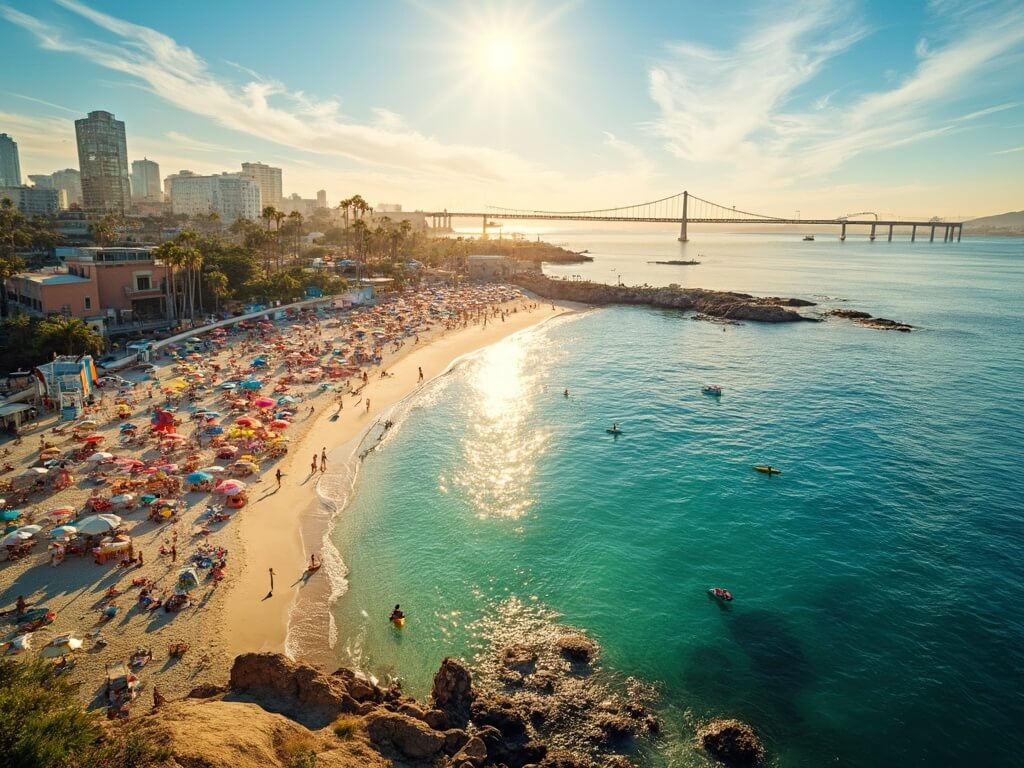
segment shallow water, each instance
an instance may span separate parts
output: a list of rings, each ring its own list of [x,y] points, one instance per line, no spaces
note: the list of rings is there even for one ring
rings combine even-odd
[[[1024,653],[1024,568],[1021,563],[1024,435],[1024,240],[992,239],[959,244],[796,242],[788,236],[706,237],[683,246],[665,237],[561,235],[596,255],[594,263],[551,270],[626,282],[677,283],[817,299],[824,305],[861,309],[922,327],[912,334],[881,333],[836,320],[818,324],[722,327],[666,311],[622,307],[589,311],[511,338],[474,356],[398,410],[395,429],[362,466],[351,503],[341,511],[333,538],[348,569],[348,590],[332,607],[338,628],[337,657],[379,675],[399,675],[410,692],[423,694],[444,655],[471,656],[481,650],[481,621],[518,604],[555,612],[601,641],[605,669],[659,683],[667,734],[650,764],[703,765],[689,744],[687,723],[717,714],[744,718],[762,732],[779,765],[1009,765],[1018,758],[1007,738],[1021,720]],[[699,249],[703,264],[693,267],[646,266],[643,259],[693,258]],[[715,584],[730,587],[737,599],[726,608],[709,600],[704,590]],[[395,633],[385,619],[397,601],[410,616],[405,630]],[[750,469],[760,462],[783,468],[770,478]],[[724,387],[720,400],[699,392],[708,381]],[[625,432],[616,439],[604,431],[614,420]]]

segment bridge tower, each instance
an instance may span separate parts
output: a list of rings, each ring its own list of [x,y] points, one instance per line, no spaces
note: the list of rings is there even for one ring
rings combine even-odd
[[[681,224],[680,235],[678,239],[679,242],[688,242],[687,227],[688,216],[687,212],[688,204],[688,191],[683,191],[683,200]]]

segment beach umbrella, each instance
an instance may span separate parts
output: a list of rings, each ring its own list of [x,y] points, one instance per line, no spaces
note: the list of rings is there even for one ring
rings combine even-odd
[[[46,514],[47,517],[55,521],[70,519],[75,513],[75,509],[70,506],[61,506],[49,510]]]
[[[222,473],[226,470],[223,466],[217,465],[212,465],[199,470],[199,471],[213,475]]]
[[[0,514],[0,522],[6,523],[15,521],[21,516],[22,512],[19,510],[3,510]]]
[[[92,536],[108,533],[116,529],[121,523],[121,519],[119,516],[110,514],[98,514],[86,517],[76,522],[75,526],[80,534]]]
[[[130,423],[127,423],[120,425],[120,431],[123,432],[133,431],[138,429],[137,425]]]
[[[101,441],[105,439],[105,436],[99,433],[89,434],[85,439],[85,442],[89,443],[93,443]]]
[[[252,428],[257,428],[262,426],[262,422],[260,420],[250,416],[243,416],[235,420],[237,424]]]
[[[201,339],[200,339],[196,337],[190,337],[185,340],[189,343],[201,343]]]
[[[263,396],[255,399],[253,403],[256,407],[261,408],[269,408],[273,406],[276,402],[271,398]]]
[[[215,493],[226,495],[235,495],[245,490],[247,486],[244,482],[234,479],[230,479],[222,482],[215,488]]]
[[[18,531],[23,533],[30,537],[36,535],[42,530],[42,526],[32,524],[34,525],[25,525],[18,529]]]
[[[269,424],[270,428],[279,430],[288,428],[291,424],[289,422],[282,419],[276,419]]]
[[[35,478],[47,474],[48,470],[42,467],[31,467],[19,473],[18,477],[30,477]]]
[[[127,504],[135,500],[134,494],[128,493],[124,493],[122,494],[118,494],[110,498],[110,502],[113,504]]]
[[[86,462],[91,463],[97,463],[111,461],[114,457],[112,453],[99,451],[93,454],[86,459]]]
[[[234,382],[226,382],[219,385],[219,388],[225,390],[234,390],[238,385]]]
[[[195,484],[209,481],[213,479],[213,475],[207,472],[201,471],[197,471],[189,474],[186,478],[187,482]]]
[[[117,459],[116,459],[114,463],[123,467],[135,467],[144,465],[144,462],[138,459],[127,457],[122,457]]]
[[[184,594],[199,587],[199,580],[198,575],[195,569],[191,567],[183,568],[179,573],[175,589],[175,594]]]
[[[296,403],[295,398],[289,395],[285,395],[278,398],[276,403],[279,405]]]
[[[75,536],[78,532],[76,527],[72,525],[61,525],[63,526],[56,527],[49,532],[50,537],[55,539],[60,538],[69,538]]]
[[[224,433],[224,429],[222,426],[214,424],[206,427],[205,433],[209,435],[218,435]]]
[[[257,358],[252,361],[251,365],[254,367],[264,367],[268,364],[265,358]]]
[[[90,419],[85,419],[87,420],[82,420],[73,425],[72,429],[92,428],[97,426],[97,421]]]
[[[7,535],[0,541],[0,545],[7,547],[16,546],[31,538],[31,534],[26,534],[21,531],[21,528]]]

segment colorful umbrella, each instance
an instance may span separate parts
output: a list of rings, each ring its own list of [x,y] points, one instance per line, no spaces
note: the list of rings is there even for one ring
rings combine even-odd
[[[91,463],[97,463],[111,461],[114,457],[112,453],[99,451],[93,454],[86,459],[86,462]]]
[[[5,523],[12,522],[16,520],[21,516],[22,512],[19,510],[3,510],[0,514],[0,521]]]
[[[132,502],[135,498],[134,494],[128,493],[118,494],[110,498],[110,502],[113,504],[127,504]]]
[[[285,429],[292,425],[289,422],[282,419],[276,419],[271,421],[269,426],[273,429]]]
[[[201,471],[197,471],[189,474],[186,478],[187,482],[194,484],[210,481],[213,479],[213,475],[207,472]]]
[[[24,533],[19,529],[5,536],[0,542],[0,546],[10,547],[12,546],[16,546],[31,538],[31,534]]]
[[[51,530],[49,534],[51,538],[69,538],[76,535],[78,531],[76,527],[72,525],[62,525]]]
[[[294,403],[296,402],[294,397],[287,395],[278,398],[277,403],[278,405]]]
[[[88,435],[85,439],[85,442],[90,443],[98,442],[104,440],[105,436],[98,433]]]
[[[241,382],[240,386],[244,389],[251,390],[259,390],[263,385],[262,381],[251,379]]]
[[[70,519],[75,513],[75,509],[69,505],[55,508],[49,510],[46,514],[47,517],[54,520],[61,520]]]
[[[104,514],[99,514],[86,517],[76,523],[75,526],[80,534],[92,536],[104,534],[114,530],[121,524],[121,519],[118,515]]]
[[[261,408],[269,408],[273,406],[275,402],[272,398],[266,397],[260,397],[255,399],[253,403],[256,407]]]
[[[245,490],[247,486],[245,483],[239,480],[231,479],[221,482],[215,489],[215,493],[226,495],[235,495]]]

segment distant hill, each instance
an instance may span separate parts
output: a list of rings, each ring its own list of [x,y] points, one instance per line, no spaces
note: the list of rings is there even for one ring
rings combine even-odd
[[[970,234],[1024,235],[1024,211],[1017,211],[974,219],[964,222],[965,233]]]

